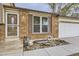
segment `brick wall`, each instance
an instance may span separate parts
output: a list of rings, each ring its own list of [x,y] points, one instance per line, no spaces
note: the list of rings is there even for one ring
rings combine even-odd
[[[5,38],[5,25],[4,24],[0,24],[0,41],[3,41]]]
[[[1,3],[0,4],[0,41],[4,41],[5,37],[5,25],[1,22],[3,22],[3,15],[2,17],[3,13],[3,7]]]
[[[2,19],[3,12],[2,14],[3,10],[1,2],[0,5],[0,23],[2,23],[3,17]]]
[[[58,38],[58,16],[54,15],[52,15],[52,35],[54,38]]]
[[[20,10],[19,15],[19,23],[20,21],[19,26],[19,33],[20,31],[19,35],[20,33],[20,38],[24,38],[23,37],[28,35],[28,11],[24,10]]]
[[[50,35],[51,35],[55,38],[59,37],[58,36],[58,16],[54,15],[51,15],[53,16],[49,18],[50,20],[50,32],[47,34],[40,34],[36,35],[38,34],[33,34],[32,31],[32,18],[31,20],[32,15],[29,16],[29,12],[25,10],[20,10],[20,24],[19,22],[20,26],[20,32],[19,30],[20,34],[20,38],[23,38],[25,36],[29,36],[33,39],[47,38],[49,34]]]

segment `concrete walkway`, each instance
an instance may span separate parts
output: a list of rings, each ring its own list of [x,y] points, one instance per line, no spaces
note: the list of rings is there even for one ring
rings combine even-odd
[[[8,56],[6,55],[11,56],[9,55],[14,56],[65,56],[70,55],[76,53],[78,53],[79,51],[79,37],[75,37],[71,38],[65,38],[61,40],[67,40],[65,41],[72,43],[70,44],[59,46],[53,47],[41,49],[33,50],[32,51],[20,52],[8,54],[2,54],[4,55]]]

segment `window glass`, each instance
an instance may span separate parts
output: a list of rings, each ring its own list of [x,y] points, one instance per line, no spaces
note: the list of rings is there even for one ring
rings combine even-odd
[[[42,32],[48,32],[48,19],[46,17],[42,17]]]
[[[6,23],[11,24],[17,24],[17,15],[15,14],[8,14],[7,18],[8,17],[7,19],[9,21]]]
[[[46,17],[42,17],[42,24],[44,25],[48,25],[48,22]]]
[[[40,32],[40,25],[34,25],[34,32]]]
[[[46,25],[42,25],[42,32],[48,32],[48,26]]]
[[[34,16],[34,24],[40,24],[40,17],[36,16]]]
[[[40,17],[36,16],[34,16],[34,32],[40,32]]]
[[[13,26],[9,25],[7,29],[8,29],[8,34],[7,32],[8,36],[16,36],[17,34],[17,26]]]

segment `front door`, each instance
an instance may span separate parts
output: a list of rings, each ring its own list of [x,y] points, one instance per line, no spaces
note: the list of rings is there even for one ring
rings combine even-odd
[[[7,12],[6,15],[6,38],[12,37],[10,38],[16,37],[16,39],[19,35],[19,19],[17,18],[19,18],[17,13],[13,13]]]

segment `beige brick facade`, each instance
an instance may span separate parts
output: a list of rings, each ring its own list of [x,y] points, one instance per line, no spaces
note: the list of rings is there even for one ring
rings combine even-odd
[[[3,7],[1,3],[0,4],[0,23],[4,22],[3,21]]]
[[[52,34],[54,38],[57,38],[58,36],[58,16],[54,15],[52,15],[52,28],[51,26],[52,30]]]
[[[45,13],[34,11],[33,10],[31,14],[31,12],[29,10],[25,9],[16,9],[19,13],[18,12],[19,16],[19,38],[22,39],[25,37],[23,36],[29,36],[33,39],[47,38],[49,36],[47,35],[51,35],[55,38],[58,37],[58,16],[49,14],[50,13]],[[37,34],[33,34],[32,31],[32,13],[34,14],[35,16],[34,12],[35,13],[42,16],[42,15],[45,16],[46,14],[46,18],[48,16],[50,16],[49,21],[49,31],[50,29],[49,33],[43,34],[45,33],[41,34],[43,33],[39,34],[41,33]],[[5,25],[0,25],[0,40],[4,40],[5,38]],[[12,8],[8,10],[14,10]],[[6,7],[5,9],[7,9]]]
[[[5,37],[5,25],[4,24],[0,24],[0,41],[4,41]]]
[[[19,21],[19,33],[21,34],[19,34],[21,39],[22,37],[23,39],[23,37],[28,35],[28,11],[22,10],[20,10],[19,13],[19,18],[20,16]]]

